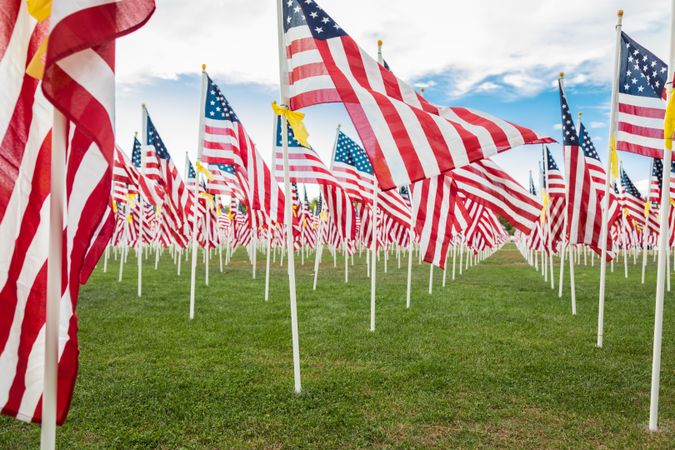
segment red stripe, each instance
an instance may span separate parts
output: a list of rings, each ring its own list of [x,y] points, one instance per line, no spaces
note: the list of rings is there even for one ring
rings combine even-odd
[[[290,72],[289,77],[290,82],[294,84],[299,81],[314,77],[329,75],[329,74],[324,64],[319,62],[320,63],[312,63],[303,65],[295,68]]]
[[[18,16],[21,4],[23,0],[0,0],[0,11],[2,11],[2,17],[0,21],[0,60],[2,60],[9,45]]]
[[[211,135],[230,136],[234,138],[238,138],[237,137],[235,130],[229,126],[225,125],[221,127],[217,127],[205,125],[205,133]]]
[[[622,141],[617,141],[617,150],[622,151],[633,153],[648,157],[655,158],[663,158],[663,149],[659,149],[626,142]]]
[[[664,139],[664,132],[663,128],[657,129],[646,127],[636,125],[625,122],[618,122],[618,130],[634,135],[651,138]]]
[[[628,104],[626,103],[619,103],[619,112],[631,115],[636,116],[647,118],[663,119],[665,116],[665,103],[663,109],[657,108],[653,108]]]

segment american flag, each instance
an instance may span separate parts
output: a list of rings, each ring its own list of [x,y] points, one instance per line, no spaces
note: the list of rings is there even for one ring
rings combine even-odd
[[[621,37],[622,43],[618,93],[618,117],[616,141],[617,150],[635,153],[655,158],[662,158],[664,145],[663,122],[665,115],[666,84],[668,72],[668,67],[665,63],[623,32]]]
[[[621,180],[623,206],[632,218],[641,221],[644,214],[644,208],[645,201],[637,188],[624,170],[622,168],[620,176]]]
[[[186,186],[190,193],[194,190],[197,180],[197,175],[193,165],[189,159],[190,158],[186,158]]]
[[[560,242],[564,240],[564,229],[566,209],[566,191],[565,180],[555,160],[547,146],[544,150],[544,185],[547,190],[549,199],[548,214],[547,220],[550,225],[550,231],[551,247],[554,251]]]
[[[372,166],[366,154],[358,144],[341,131],[338,131],[335,156],[331,166],[333,172],[335,176],[344,188],[349,196],[356,201],[371,203],[374,193],[374,178]]]
[[[663,175],[664,169],[663,164],[663,160],[654,158],[652,164],[652,171],[650,179],[649,199],[652,203],[652,207],[659,208],[660,203]],[[675,161],[671,164],[670,179],[671,186],[670,189],[670,199],[675,198]]]
[[[347,33],[313,0],[289,0],[283,3],[283,36],[287,59],[287,78],[291,108],[296,109],[322,103],[337,102],[344,103],[371,160],[377,162],[375,173],[383,190],[387,190],[433,176],[520,145],[550,141],[525,128],[514,125],[483,113],[465,108],[440,108],[429,103],[389,70],[365,53]]]
[[[204,132],[204,147],[199,149],[200,158],[205,162],[211,164],[229,164],[234,166],[236,175],[247,198],[245,204],[254,211],[263,211],[270,220],[280,223],[285,223],[284,213],[284,195],[272,173],[248,135],[234,110],[215,83],[209,78],[205,97],[204,114],[205,127]],[[226,137],[225,145],[207,145],[208,142],[222,142],[217,140],[215,136]],[[210,121],[211,116],[215,118],[219,113],[221,118]]]
[[[373,167],[365,150],[358,144],[341,131],[338,131],[335,158],[332,167],[337,178],[345,187],[350,196],[370,205],[375,191],[375,178]],[[380,191],[378,197],[378,206],[383,212],[402,225],[410,227],[412,218],[411,209],[396,189],[388,191]]]
[[[442,268],[445,268],[445,257],[452,239],[456,191],[453,187],[452,177],[446,176],[438,176],[414,183],[411,187],[414,223],[416,232],[420,240],[420,248],[424,261]]]
[[[588,165],[587,159],[581,146],[578,137],[561,80],[559,80],[559,88],[562,117],[563,151],[565,159],[566,178],[568,182],[567,234],[570,244],[587,244],[595,251],[599,253],[602,222],[601,198]],[[612,256],[609,250],[607,255]],[[608,241],[610,237],[608,232]]]
[[[58,357],[57,422],[62,425],[68,413],[77,372],[78,354],[76,309],[80,283],[86,282],[91,268],[96,263],[113,231],[110,199],[114,160],[114,61],[115,39],[141,26],[155,10],[153,1],[118,1],[111,5],[92,0],[52,2],[52,18],[38,23],[29,13],[36,5],[18,1],[3,2],[0,38],[0,83],[4,102],[0,111],[0,152],[3,163],[0,172],[0,244],[3,256],[0,261],[0,409],[3,414],[27,421],[40,422],[45,354],[45,316],[49,230],[51,130],[53,119],[51,103],[59,106],[60,111],[70,122],[68,137],[64,219],[62,298],[60,304],[58,331],[59,347]],[[42,82],[26,74],[26,68],[44,42],[51,27]]]
[[[452,177],[459,191],[472,200],[487,207],[504,218],[516,228],[528,234],[541,218],[542,205],[534,195],[524,188],[494,162],[487,159],[451,171]],[[531,186],[534,190],[534,182]]]
[[[203,122],[203,140],[200,149],[199,159],[209,164],[242,164],[240,155],[242,143],[246,143],[247,137],[240,120],[219,88],[207,74]]]
[[[329,184],[338,185],[337,180],[321,160],[319,156],[313,148],[308,148],[301,145],[297,140],[291,127],[287,126],[288,147],[289,177],[291,182],[302,183]],[[275,121],[275,138],[274,169],[276,178],[279,183],[284,183],[283,149],[282,134],[282,121],[280,116],[276,116]]]
[[[156,180],[161,187],[166,191],[165,201],[171,203],[176,214],[176,219],[181,222],[184,222],[191,212],[193,199],[187,187],[173,161],[155,126],[146,110],[146,135],[144,138],[146,142],[155,151],[149,151],[146,160],[146,173],[149,178]]]
[[[586,160],[586,165],[592,179],[592,183],[596,189],[604,195],[606,174],[605,176],[605,170],[600,160],[598,152],[595,148],[591,138],[582,122],[580,120],[579,140],[582,151]]]
[[[236,170],[234,165],[224,164],[211,164],[208,168],[214,178],[207,181],[207,191],[216,194],[234,196],[244,203],[247,197],[240,184],[240,180],[236,175]]]

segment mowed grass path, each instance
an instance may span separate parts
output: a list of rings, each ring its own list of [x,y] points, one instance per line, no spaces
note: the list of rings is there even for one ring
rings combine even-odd
[[[117,265],[111,261],[107,275],[100,266],[80,294],[80,372],[68,421],[56,435],[60,448],[353,448],[362,447],[673,448],[675,441],[675,311],[672,293],[666,299],[661,386],[661,433],[647,432],[654,306],[655,265],[650,262],[646,286],[641,286],[637,266],[629,266],[630,278],[625,281],[621,265],[608,276],[605,349],[596,349],[598,267],[577,267],[578,316],[571,316],[567,290],[562,301],[524,261],[513,244],[441,289],[441,272],[436,270],[434,294],[427,295],[428,266],[414,263],[412,308],[405,311],[405,267],[399,270],[392,258],[386,275],[378,265],[377,330],[369,333],[369,281],[365,275],[365,259],[356,258],[348,285],[343,282],[343,259],[333,269],[331,256],[325,255],[317,292],[312,291],[311,262],[297,269],[298,302],[303,393],[294,394],[286,269],[273,265],[270,302],[263,302],[264,256],[259,257],[258,280],[252,280],[245,252],[239,249],[232,264],[220,275],[216,260],[211,264],[211,285],[204,287],[203,266],[199,266],[195,321],[188,321],[189,273],[177,277],[167,251],[157,272],[146,261],[143,299],[136,298],[136,261],[130,257],[123,283],[117,284]],[[0,448],[37,448],[39,441],[39,427],[0,418]]]

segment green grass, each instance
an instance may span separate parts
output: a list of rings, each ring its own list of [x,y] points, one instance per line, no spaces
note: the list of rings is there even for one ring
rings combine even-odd
[[[216,262],[211,265],[211,286],[204,287],[203,266],[199,267],[195,321],[188,321],[189,275],[177,276],[167,252],[156,273],[149,260],[144,267],[145,297],[136,298],[135,260],[126,266],[124,283],[117,283],[117,264],[105,275],[99,266],[80,295],[80,372],[68,421],[57,433],[60,448],[352,448],[363,447],[672,448],[675,441],[675,325],[672,293],[666,297],[659,434],[647,432],[654,306],[655,265],[650,261],[646,285],[640,285],[638,268],[630,265],[630,279],[623,278],[622,265],[608,275],[605,349],[596,349],[598,267],[576,267],[578,316],[571,316],[567,291],[561,301],[511,244],[441,289],[441,272],[436,270],[434,295],[427,295],[428,266],[414,264],[412,309],[405,311],[405,269],[397,269],[393,259],[386,275],[378,265],[377,332],[369,332],[369,281],[365,275],[365,259],[356,258],[349,285],[343,283],[342,258],[334,269],[329,255],[324,258],[317,292],[312,291],[311,263],[297,269],[297,282],[303,393],[293,394],[291,339],[286,270],[273,264],[270,302],[263,302],[264,258],[260,256],[258,280],[252,281],[243,249],[221,275]],[[7,418],[0,418],[0,448],[37,448],[40,428]]]

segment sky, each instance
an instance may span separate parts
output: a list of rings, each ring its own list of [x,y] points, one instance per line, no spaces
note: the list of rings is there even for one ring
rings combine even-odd
[[[668,3],[664,0],[512,0],[508,1],[488,0],[418,0],[413,3],[402,0],[318,0],[321,7],[372,56],[376,55],[378,38],[384,40],[383,56],[397,77],[418,88],[425,88],[425,97],[434,104],[471,107],[530,128],[560,141],[560,110],[557,82],[559,72],[565,71],[566,93],[575,118],[580,111],[602,159],[606,163],[612,67],[617,9],[624,8],[623,31],[667,62],[668,50]],[[116,66],[117,80],[116,132],[118,144],[129,154],[135,132],[141,132],[141,106],[144,102],[177,167],[184,169],[186,153],[193,161],[197,154],[201,71],[202,63],[225,95],[268,164],[272,154],[273,118],[270,104],[279,97],[279,76],[275,0],[213,0],[209,1],[157,0],[157,11],[143,28],[118,41]],[[351,138],[357,139],[352,123],[341,105],[317,105],[304,110],[311,145],[328,165],[338,123]],[[537,183],[541,146],[523,146],[499,155],[493,159],[525,187],[531,170]],[[649,159],[624,153],[619,155],[628,174],[644,193],[648,183]],[[561,148],[556,143],[550,147],[561,170],[563,162]]]

